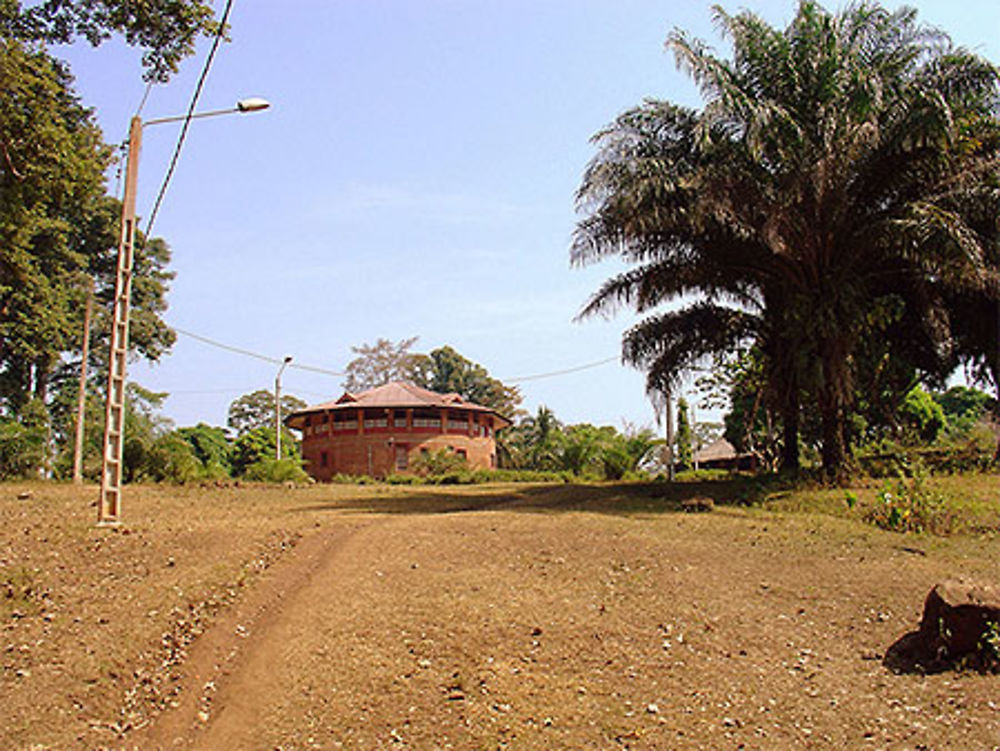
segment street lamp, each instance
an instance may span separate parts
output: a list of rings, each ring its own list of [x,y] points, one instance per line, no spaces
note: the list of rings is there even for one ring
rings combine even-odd
[[[100,500],[98,506],[98,525],[118,525],[121,511],[126,369],[129,329],[129,317],[136,222],[135,211],[138,170],[143,126],[236,113],[259,111],[271,106],[266,100],[255,97],[239,101],[233,108],[150,120],[144,123],[139,116],[133,117],[130,123],[119,245],[118,250],[106,399]]]
[[[292,360],[292,356],[286,356],[283,361],[277,373],[275,380],[275,419],[276,441],[276,460],[280,461],[281,457],[281,416],[280,393],[280,379],[282,373]]]

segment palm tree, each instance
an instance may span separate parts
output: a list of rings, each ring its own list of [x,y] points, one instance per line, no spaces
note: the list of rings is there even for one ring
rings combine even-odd
[[[653,100],[624,114],[594,138],[599,151],[585,172],[577,203],[584,216],[575,235],[570,257],[579,265],[617,254],[635,266],[602,285],[580,314],[587,316],[625,304],[650,315],[623,336],[623,359],[647,370],[650,391],[668,386],[700,359],[753,341],[764,355],[768,397],[783,417],[785,464],[795,466],[800,400],[810,394],[820,415],[824,469],[839,474],[846,460],[845,426],[853,395],[854,354],[867,336],[897,336],[934,345],[944,368],[949,331],[944,289],[985,289],[989,279],[982,260],[997,240],[971,219],[982,206],[996,207],[998,76],[994,66],[952,45],[944,34],[917,24],[915,10],[888,11],[874,4],[856,4],[834,16],[811,0],[804,0],[787,29],[773,29],[750,11],[731,16],[717,6],[714,20],[733,46],[733,59],[721,59],[702,43],[677,30],[667,39],[679,65],[699,84],[705,103],[700,112]],[[681,297],[688,303],[679,309],[654,313],[655,308]],[[903,316],[919,325],[897,326]]]

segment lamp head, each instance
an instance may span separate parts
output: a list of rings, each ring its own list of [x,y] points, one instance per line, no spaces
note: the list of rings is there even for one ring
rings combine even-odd
[[[260,97],[248,97],[237,102],[236,107],[237,110],[242,113],[257,111],[266,109],[270,107],[270,103],[266,100]]]

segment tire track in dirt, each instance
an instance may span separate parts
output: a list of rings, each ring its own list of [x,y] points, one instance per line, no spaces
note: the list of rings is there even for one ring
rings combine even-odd
[[[177,705],[158,716],[148,726],[132,733],[122,747],[134,751],[146,751],[190,748],[208,728],[215,725],[212,711],[215,706],[224,706],[229,684],[235,677],[238,686],[247,683],[241,678],[247,664],[270,658],[269,649],[260,649],[260,644],[267,644],[269,635],[286,616],[286,612],[302,597],[317,573],[330,569],[345,544],[371,522],[340,525],[318,531],[302,540],[291,555],[269,571],[268,575],[236,606],[220,616],[196,642],[183,666],[182,688]],[[227,720],[246,727],[238,711],[226,711]],[[242,748],[237,742],[218,745],[198,746],[208,748]]]

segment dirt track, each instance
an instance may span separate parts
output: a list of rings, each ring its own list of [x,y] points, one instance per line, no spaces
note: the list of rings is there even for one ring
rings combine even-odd
[[[249,594],[198,639],[185,666],[180,705],[126,738],[125,748],[202,749],[773,749],[797,748],[1000,749],[1000,679],[969,674],[892,675],[878,659],[891,642],[916,625],[923,597],[936,580],[958,573],[1000,580],[995,543],[934,546],[925,556],[905,549],[899,538],[836,519],[782,517],[724,509],[704,515],[662,514],[623,516],[560,508],[559,504],[500,503],[487,510],[453,513],[331,516],[268,572]]]

